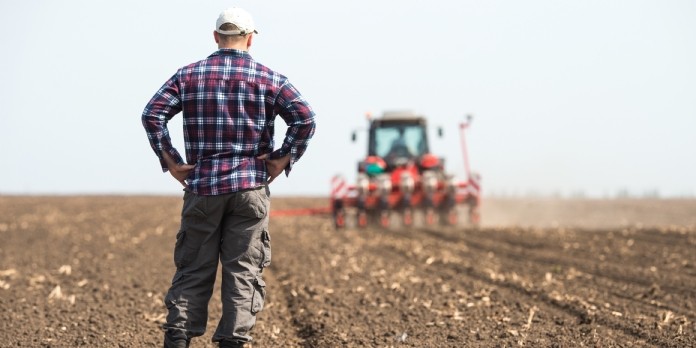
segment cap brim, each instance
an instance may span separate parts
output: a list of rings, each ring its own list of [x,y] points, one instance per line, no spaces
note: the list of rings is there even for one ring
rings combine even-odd
[[[244,35],[252,33],[257,34],[258,34],[258,32],[255,28],[252,32],[247,33],[246,31],[238,30],[224,30],[216,29],[215,31],[223,35]]]

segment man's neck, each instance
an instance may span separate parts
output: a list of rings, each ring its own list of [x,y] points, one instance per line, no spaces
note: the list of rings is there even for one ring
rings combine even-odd
[[[222,45],[224,44],[219,44],[218,47],[220,49],[234,49],[244,51],[248,51],[248,49],[245,44],[236,44],[232,45],[228,44]]]

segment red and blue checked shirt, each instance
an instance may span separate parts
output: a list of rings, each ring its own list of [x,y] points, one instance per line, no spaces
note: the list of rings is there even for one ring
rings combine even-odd
[[[163,171],[168,170],[160,151],[165,151],[180,164],[184,163],[179,153],[172,145],[167,126],[167,122],[178,113],[182,112],[187,163],[196,165],[187,179],[187,190],[200,195],[219,195],[266,185],[268,177],[264,161],[255,157],[268,153],[273,160],[291,154],[290,165],[284,170],[287,176],[292,166],[303,154],[315,130],[314,111],[287,78],[254,61],[248,52],[234,49],[220,49],[205,59],[182,68],[164,84],[148,103],[141,117],[152,148],[159,158]],[[288,126],[283,145],[274,151],[274,121],[278,114]]]

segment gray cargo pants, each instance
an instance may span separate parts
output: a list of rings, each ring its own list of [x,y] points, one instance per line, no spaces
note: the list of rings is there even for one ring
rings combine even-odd
[[[265,284],[262,278],[262,269],[270,265],[271,257],[270,236],[268,232],[268,214],[271,207],[268,186],[258,188],[217,196],[199,196],[189,192],[185,192],[180,231],[177,233],[174,254],[176,269],[171,286],[164,301],[168,311],[167,321],[163,327],[169,340],[190,339],[205,333],[208,315],[208,303],[212,293],[217,271],[218,261],[222,264],[222,316],[213,337],[213,342],[226,341],[243,343],[251,340],[249,333],[256,321],[255,315],[263,308],[265,293]]]

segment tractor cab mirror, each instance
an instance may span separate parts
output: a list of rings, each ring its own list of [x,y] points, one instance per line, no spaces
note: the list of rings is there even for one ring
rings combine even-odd
[[[356,142],[357,136],[356,132],[354,130],[351,134],[351,140],[352,142]]]
[[[444,131],[442,127],[441,126],[437,128],[437,133],[439,138],[442,138],[444,134]]]

